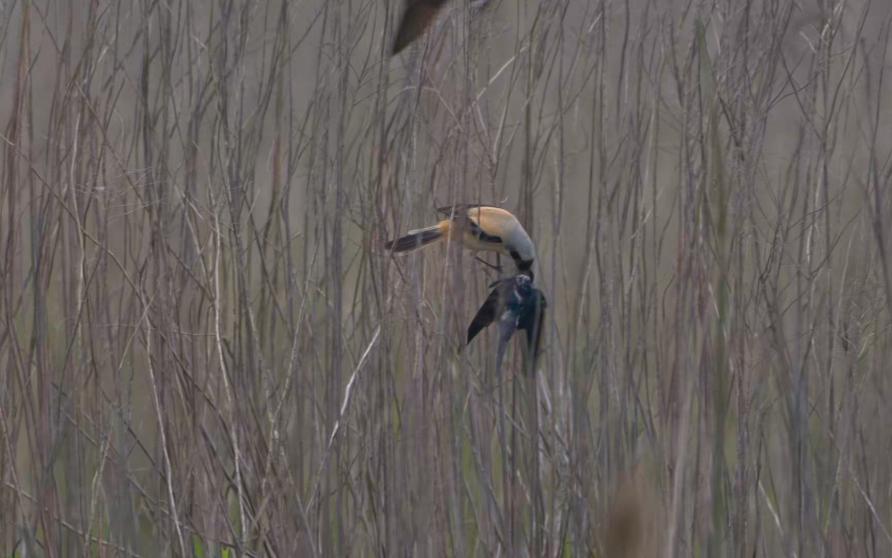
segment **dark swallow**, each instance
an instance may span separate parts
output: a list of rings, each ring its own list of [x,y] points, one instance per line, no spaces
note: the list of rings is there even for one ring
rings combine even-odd
[[[540,351],[541,337],[544,321],[545,310],[547,306],[546,299],[542,291],[533,286],[533,282],[529,275],[520,274],[494,282],[490,293],[468,327],[467,338],[468,344],[484,328],[494,322],[498,322],[499,332],[497,359],[497,370],[501,370],[501,365],[509,342],[514,333],[519,330],[525,331],[526,335],[528,371],[535,371],[535,363]]]

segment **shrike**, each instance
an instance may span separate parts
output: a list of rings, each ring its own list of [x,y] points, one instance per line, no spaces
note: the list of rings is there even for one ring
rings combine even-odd
[[[527,274],[531,280],[533,276],[532,268],[535,260],[535,247],[527,232],[513,214],[501,208],[489,206],[463,204],[449,207],[438,208],[438,212],[447,217],[433,226],[409,231],[407,235],[387,242],[385,248],[396,253],[409,252],[444,239],[449,239],[459,242],[467,248],[477,251],[489,251],[507,255],[512,258],[519,272]]]
[[[510,339],[518,329],[526,332],[528,366],[524,368],[531,372],[535,370],[535,363],[540,351],[541,338],[547,304],[546,299],[542,291],[534,287],[532,279],[527,274],[519,274],[492,283],[492,290],[468,327],[467,336],[468,344],[484,328],[497,320],[499,328],[499,335],[496,364],[497,370],[501,370],[501,365]]]

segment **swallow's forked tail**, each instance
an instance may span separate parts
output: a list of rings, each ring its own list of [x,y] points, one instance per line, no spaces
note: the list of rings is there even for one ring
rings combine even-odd
[[[444,221],[433,226],[409,231],[407,235],[385,243],[385,249],[396,253],[412,251],[442,239],[448,228],[448,222]]]

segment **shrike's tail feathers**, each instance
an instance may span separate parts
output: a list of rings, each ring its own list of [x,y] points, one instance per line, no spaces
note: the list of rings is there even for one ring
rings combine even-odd
[[[443,237],[449,225],[442,222],[434,226],[410,231],[407,235],[385,243],[385,249],[397,253],[412,251],[439,240]]]

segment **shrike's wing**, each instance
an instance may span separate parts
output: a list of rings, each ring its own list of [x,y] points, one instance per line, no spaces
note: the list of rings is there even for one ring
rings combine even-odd
[[[493,207],[482,204],[457,204],[453,206],[446,206],[437,208],[437,212],[446,218],[458,224],[460,228],[465,229],[480,240],[481,242],[493,245],[500,245],[504,243],[503,238],[482,229],[478,221],[470,216],[469,212],[472,208],[485,207]]]

